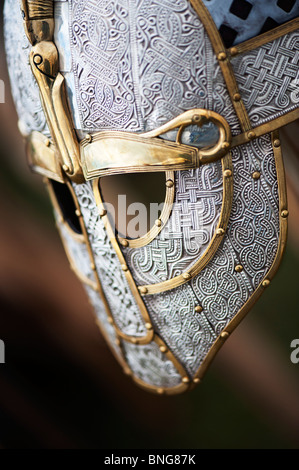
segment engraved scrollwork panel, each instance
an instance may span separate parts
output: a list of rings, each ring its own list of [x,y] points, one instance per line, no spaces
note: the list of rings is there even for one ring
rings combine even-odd
[[[123,347],[128,364],[134,375],[143,382],[152,386],[160,388],[173,388],[181,384],[182,378],[180,374],[175,367],[172,361],[167,358],[160,350],[158,345],[153,342],[147,345],[139,346],[123,342]]]
[[[223,178],[221,161],[212,164],[203,166],[199,169],[195,170],[176,172],[175,177],[175,185],[176,189],[174,202],[171,215],[169,220],[156,239],[146,246],[138,249],[123,249],[126,260],[131,269],[136,282],[148,284],[161,282],[170,279],[181,274],[190,268],[204,254],[212,239],[219,221],[223,200]]]
[[[4,8],[4,32],[6,53],[12,93],[19,118],[19,124],[22,134],[28,135],[33,131],[37,131],[49,135],[49,131],[47,125],[40,98],[38,86],[33,76],[29,62],[29,55],[31,46],[25,34],[19,1],[13,0],[6,0]]]
[[[117,344],[117,336],[114,327],[109,323],[107,313],[103,303],[100,298],[97,292],[90,287],[85,284],[85,289],[87,293],[89,300],[93,308],[97,318],[99,321],[106,335],[110,345],[113,349],[117,356],[122,360],[122,353],[120,348]]]
[[[215,334],[204,314],[196,312],[194,308],[198,306],[198,301],[188,283],[174,290],[155,295],[145,298],[145,302],[148,308],[149,313],[154,323],[155,329],[164,340],[174,355],[184,366],[191,376],[194,375],[216,338]]]
[[[92,131],[107,129],[111,130],[148,131],[156,128],[189,109],[196,108],[211,109],[225,116],[232,128],[233,133],[239,133],[239,125],[211,44],[204,28],[189,1],[183,0],[178,2],[138,0],[134,1],[124,0],[118,2],[106,0],[97,4],[89,0],[69,0],[70,41],[72,52],[75,90],[69,80],[69,93],[77,96],[77,101],[81,122],[81,130]],[[76,116],[78,111],[72,110]]]
[[[232,156],[234,168],[234,196],[231,215],[226,236],[222,245],[209,265],[197,276],[192,280],[191,284],[195,294],[203,307],[207,319],[218,335],[240,310],[255,291],[271,267],[277,253],[279,237],[279,200],[277,194],[277,179],[275,161],[270,135],[266,135],[250,143],[232,150]],[[260,178],[256,180],[252,176],[255,171],[260,171]],[[237,265],[243,266],[243,271],[239,272],[235,270]]]
[[[298,48],[299,44],[299,31],[294,32],[283,36],[256,49],[236,57],[232,59],[232,63],[241,94],[249,116],[253,126],[255,127],[283,115],[299,106],[298,88],[299,82],[298,70],[299,60]]]
[[[98,207],[97,207],[92,189],[89,183],[78,185],[73,185],[82,213],[89,237],[97,271],[114,319],[119,329],[126,335],[131,336],[142,337],[146,335],[146,329],[145,324],[136,301],[129,287],[116,254],[112,246],[105,228],[100,216]]]

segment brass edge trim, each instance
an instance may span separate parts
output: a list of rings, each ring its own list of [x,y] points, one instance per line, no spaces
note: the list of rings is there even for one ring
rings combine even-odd
[[[108,320],[114,328],[117,340],[120,344],[120,338],[119,331],[112,315],[111,310],[102,287],[98,274],[97,270],[95,268],[94,272],[97,284],[97,289],[96,289],[99,294],[105,308]],[[94,308],[91,304],[94,317],[96,323],[104,337],[114,356],[122,367],[125,368],[126,363],[124,355],[121,357],[116,353],[113,347],[110,339],[103,326],[99,320],[97,316]],[[83,234],[92,265],[95,266],[95,261],[93,252],[88,235],[84,220],[82,214],[80,216],[80,223]],[[80,206],[75,192],[71,182],[66,180],[66,183],[73,197],[75,205],[77,210],[81,212]],[[120,349],[122,354],[121,347]],[[89,297],[88,297],[90,303]]]
[[[296,31],[299,27],[299,17],[292,20],[271,30],[253,38],[243,42],[230,48],[229,50],[232,56],[235,57],[246,52],[249,52],[257,48],[275,40],[286,34]]]
[[[152,131],[142,134],[138,134],[116,131],[104,131],[88,134],[80,143],[80,149],[83,172],[87,180],[120,173],[170,171],[196,168],[201,164],[206,164],[221,159],[227,152],[230,147],[232,138],[230,126],[224,117],[213,111],[199,108],[195,108],[181,114],[162,126]],[[219,140],[214,146],[200,149],[182,143],[181,138],[185,128],[193,124],[201,128],[204,123],[212,121],[219,129]],[[176,142],[162,139],[159,137],[166,132],[178,128]],[[116,159],[115,152],[119,155]],[[104,154],[104,159],[99,157]]]
[[[201,272],[211,260],[221,244],[227,228],[231,211],[233,196],[233,169],[231,153],[222,159],[223,185],[223,199],[222,208],[217,228],[213,237],[203,256],[186,272],[169,280],[156,284],[139,286],[139,290],[142,295],[151,295],[174,289],[188,282]]]
[[[281,146],[278,147],[274,145],[274,142],[279,140],[279,134],[277,131],[272,133],[271,137],[276,166],[278,184],[280,223],[280,234],[276,256],[273,263],[265,277],[258,287],[239,312],[230,322],[219,336],[212,347],[199,369],[195,375],[198,380],[202,380],[211,363],[222,346],[229,336],[246,316],[263,293],[276,274],[282,260],[286,245],[288,228],[288,221],[286,216],[283,216],[283,211],[287,211],[287,193],[285,175]]]
[[[240,95],[239,89],[232,66],[230,62],[230,56],[223,42],[220,34],[208,10],[203,3],[202,0],[189,0],[196,13],[197,13],[205,28],[210,39],[220,66],[231,100],[243,131],[245,132],[250,130],[252,126],[245,106],[242,99],[234,100],[235,95]]]
[[[73,122],[67,100],[66,92],[63,75],[59,71],[59,56],[57,48],[54,42],[54,19],[52,14],[54,5],[53,0],[33,0],[30,2],[27,0],[22,0],[22,8],[24,19],[24,26],[25,32],[32,46],[29,56],[30,66],[39,88],[41,101],[48,125],[59,156],[58,160],[64,172],[69,178],[78,183],[84,182],[83,176],[80,164],[80,157],[78,140],[75,134]],[[31,11],[34,11],[34,17],[30,17]]]
[[[128,248],[132,248],[137,249],[146,246],[154,240],[161,232],[168,221],[170,217],[172,210],[174,201],[175,191],[175,179],[174,172],[170,171],[165,172],[166,178],[166,182],[170,180],[174,183],[171,187],[166,186],[166,191],[164,204],[163,209],[161,215],[159,219],[161,222],[161,226],[154,225],[148,232],[148,233],[138,239],[130,239],[119,237],[118,236],[118,240],[124,240]]]
[[[149,330],[148,335],[150,339],[146,341],[147,338],[144,338],[130,337],[121,332],[116,324],[109,305],[102,287],[96,267],[95,260],[93,252],[87,232],[87,231],[77,198],[74,190],[72,185],[70,181],[66,180],[66,183],[72,195],[76,208],[80,212],[80,216],[79,218],[82,231],[85,242],[90,258],[93,268],[97,285],[96,290],[99,294],[106,310],[107,315],[110,320],[111,325],[114,327],[117,338],[119,339],[121,338],[129,342],[136,344],[146,344],[151,341],[154,334],[153,329]],[[136,338],[138,340],[136,343]]]
[[[164,387],[160,387],[148,384],[143,381],[135,375],[129,367],[131,372],[127,372],[127,375],[130,375],[133,381],[141,388],[148,392],[154,393],[162,396],[165,395],[174,395],[183,393],[189,391],[192,384],[192,381],[189,376],[185,369],[182,365],[175,357],[164,342],[159,336],[155,334],[153,340],[159,347],[165,348],[165,353],[163,350],[163,354],[170,360],[181,376],[182,381],[178,386],[168,388]],[[124,350],[123,352],[124,356],[125,356]]]
[[[154,334],[154,329],[146,307],[142,299],[129,269],[124,270],[124,275],[135,299],[138,307],[146,325],[148,325],[147,333],[144,337],[130,336],[123,333],[117,326],[114,321],[114,324],[118,334],[122,339],[134,344],[144,345],[149,343],[152,341]],[[109,221],[107,214],[104,212],[102,219],[111,243],[120,262],[121,266],[127,267],[126,262]],[[100,211],[104,209],[102,198],[100,192],[99,183],[99,179],[93,180],[93,190],[96,202],[97,205]]]
[[[287,111],[285,114],[265,123],[258,126],[252,129],[252,131],[254,134],[254,139],[262,136],[277,130],[283,126],[288,124],[294,121],[299,118],[299,106],[297,108],[291,111]],[[249,142],[253,139],[248,136],[249,133],[246,132],[233,137],[231,147],[233,148],[245,144]]]

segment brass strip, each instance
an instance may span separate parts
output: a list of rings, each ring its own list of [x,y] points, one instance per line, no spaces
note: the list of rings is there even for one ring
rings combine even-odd
[[[147,234],[143,236],[138,239],[129,239],[117,237],[121,244],[125,242],[127,247],[137,249],[146,246],[154,240],[160,233],[169,219],[172,211],[174,201],[175,191],[175,179],[174,172],[165,172],[166,178],[166,194],[163,209],[160,218],[161,226],[154,225]],[[168,182],[171,185],[167,185]]]
[[[155,172],[174,170],[192,169],[199,166],[196,149],[185,145],[178,146],[176,143],[156,138],[148,140],[138,135],[125,132],[118,132],[108,131],[92,135],[92,142],[88,144],[85,140],[81,144],[81,159],[83,172],[86,180],[91,180],[95,178],[122,173]]]
[[[112,245],[116,253],[124,272],[127,281],[145,323],[149,327],[145,337],[128,336],[121,332],[115,324],[115,327],[118,331],[118,335],[127,341],[136,344],[147,344],[152,341],[154,333],[153,326],[150,317],[136,285],[130,271],[127,266],[126,261],[122,253],[106,212],[104,206],[100,192],[99,184],[99,180],[97,179],[93,181],[93,189],[96,202],[100,212],[104,214],[102,218],[104,225]]]
[[[202,0],[189,0],[194,9],[198,15],[204,26],[210,39],[221,68],[224,79],[232,102],[239,120],[243,132],[246,132],[250,130],[252,126],[246,109],[242,99],[239,99],[240,94],[238,86],[232,66],[230,62],[230,58],[227,52],[219,32],[208,10],[203,3]],[[238,95],[238,100],[233,98]]]
[[[110,307],[103,290],[98,274],[96,267],[95,260],[93,252],[87,232],[84,221],[81,211],[80,206],[73,188],[71,183],[67,180],[65,180],[65,183],[68,187],[72,195],[75,204],[79,219],[84,241],[88,250],[91,262],[91,265],[95,275],[97,285],[95,289],[98,291],[106,310],[108,318],[110,319],[110,323],[114,326],[115,331],[118,337],[123,339],[134,344],[148,344],[152,339],[154,334],[150,319],[148,315],[146,309],[145,321],[149,326],[147,334],[143,337],[135,337],[129,336],[123,333],[118,327],[114,320]],[[62,218],[64,220],[50,182],[46,181],[48,189],[51,199],[54,203],[54,207]],[[145,306],[140,298],[141,304]],[[79,237],[82,243],[82,236]],[[82,281],[82,276],[80,278]]]
[[[230,128],[226,120],[217,113],[209,110],[196,108],[183,113],[166,124],[148,133],[139,134],[117,131],[101,131],[88,136],[80,142],[80,148],[82,167],[86,180],[113,174],[133,172],[154,172],[172,170],[195,169],[201,164],[211,163],[223,157],[229,149],[232,137]],[[219,130],[219,138],[217,143],[213,146],[200,149],[189,145],[182,144],[181,139],[185,128],[192,125],[202,126],[208,122],[213,122]],[[176,143],[159,137],[172,129],[178,129]]]
[[[289,33],[296,31],[299,27],[299,17],[292,20],[271,30],[237,45],[229,49],[231,56],[234,57],[240,54],[251,51],[257,48],[275,40]]]
[[[54,35],[53,0],[47,0],[43,1],[37,0],[22,0],[22,5],[24,16],[24,25],[25,31],[29,40],[33,46],[30,52],[29,60],[33,74],[39,87],[41,100],[49,129],[56,146],[58,164],[67,175],[75,182],[80,183],[84,182],[80,164],[80,157],[78,140],[75,134],[73,123],[67,100],[64,78],[59,72],[59,60],[58,51],[53,41]],[[34,14],[37,19],[32,19],[31,14]]]
[[[29,19],[33,20],[36,19],[44,19],[53,18],[54,14],[54,9],[53,0],[29,0],[27,1],[28,9],[28,13]]]
[[[26,139],[26,151],[28,163],[32,171],[41,175],[59,182],[64,184],[64,179],[59,162],[56,148],[54,144],[45,136],[39,132],[33,131]]]
[[[227,229],[231,211],[233,196],[233,169],[231,153],[222,159],[223,183],[223,200],[219,223],[214,235],[207,249],[201,258],[186,272],[169,280],[160,283],[148,285],[139,286],[139,290],[142,295],[150,295],[165,292],[163,291],[171,290],[188,282],[202,271],[212,259],[220,245]]]
[[[299,117],[299,107],[288,112],[284,115],[274,119],[268,122],[254,128],[252,130],[250,133],[244,133],[233,137],[231,147],[233,148],[247,143],[250,141],[262,136],[270,133],[298,119]]]
[[[195,376],[200,382],[214,358],[226,340],[245,317],[263,293],[274,277],[280,265],[286,247],[288,226],[288,217],[287,194],[284,167],[282,155],[281,146],[277,146],[279,139],[279,133],[277,131],[272,133],[272,145],[275,157],[278,185],[279,200],[280,222],[280,233],[277,252],[275,259],[270,269],[257,289],[235,317],[231,321],[217,339]]]

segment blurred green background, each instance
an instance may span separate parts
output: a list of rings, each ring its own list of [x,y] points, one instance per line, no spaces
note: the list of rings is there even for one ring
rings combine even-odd
[[[69,268],[59,237],[55,229],[51,208],[40,177],[32,175],[26,165],[24,147],[17,128],[17,120],[10,93],[1,34],[1,78],[6,86],[6,103],[0,105],[1,170],[0,175],[1,224],[0,231],[0,337],[6,344],[6,364],[0,366],[0,448],[100,448],[114,449],[137,448],[194,448],[198,449],[235,448],[299,448],[299,365],[291,364],[291,340],[299,338],[298,283],[299,255],[299,210],[297,137],[299,127],[296,123],[283,133],[284,142],[295,142],[286,152],[290,210],[290,233],[288,247],[281,268],[272,285],[225,345],[209,370],[202,384],[192,393],[175,397],[157,397],[138,389],[123,373],[109,351],[94,322],[90,306],[81,285]]]

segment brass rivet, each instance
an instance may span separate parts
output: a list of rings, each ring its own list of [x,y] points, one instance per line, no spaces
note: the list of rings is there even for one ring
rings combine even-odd
[[[49,139],[46,139],[44,142],[44,143],[46,147],[50,147],[51,143]]]
[[[261,175],[262,174],[258,171],[256,171],[252,174],[252,178],[256,180],[260,179]]]
[[[129,242],[127,240],[123,239],[119,239],[120,244],[124,247],[128,247],[129,246]]]
[[[122,269],[125,273],[126,271],[127,273],[128,269],[127,265],[122,265]]]
[[[239,273],[243,271],[244,269],[242,265],[238,265],[235,267],[235,271]]]
[[[152,324],[150,323],[146,323],[145,326],[147,330],[152,330],[153,328]]]
[[[157,392],[159,395],[163,395],[164,393],[164,389],[160,388],[158,390],[157,388]]]
[[[121,343],[119,339],[116,339],[115,342],[116,345],[120,347]]]
[[[70,169],[69,169],[68,165],[64,164],[62,168],[63,168],[63,169],[66,173],[69,172]]]
[[[142,295],[143,294],[147,294],[148,293],[148,289],[145,287],[140,287],[139,289]]]
[[[194,384],[199,384],[201,381],[202,380],[198,378],[194,378],[193,381]]]
[[[91,268],[94,272],[96,269],[96,267],[94,263],[91,264]]]
[[[223,141],[222,148],[223,149],[225,149],[223,150],[230,148],[230,143],[225,141],[224,143]]]
[[[219,236],[223,236],[225,234],[225,230],[222,228],[218,228],[216,231],[216,235]]]
[[[230,50],[230,54],[233,56],[237,55],[238,53],[238,49],[236,47],[232,47]]]
[[[77,217],[81,217],[82,214],[81,214],[80,210],[77,209],[75,212],[75,213]]]
[[[112,317],[108,317],[108,323],[112,325],[113,323],[114,325],[114,321]]]
[[[279,139],[275,139],[273,143],[274,147],[278,148],[279,147],[281,146],[281,143]]]
[[[191,279],[191,275],[188,273],[184,273],[183,276],[183,278],[187,280]]]
[[[34,56],[34,62],[36,65],[40,65],[43,61],[43,59],[41,55],[37,54]]]
[[[103,217],[107,215],[107,210],[103,209],[100,211],[100,217]]]
[[[220,61],[224,61],[227,57],[226,53],[224,52],[222,52],[218,54],[218,60]]]
[[[262,284],[263,287],[268,287],[270,284],[271,283],[269,279],[265,279]]]
[[[240,93],[235,93],[233,97],[234,101],[238,102],[239,101],[241,100],[241,96]]]
[[[196,314],[197,313],[201,313],[203,311],[203,307],[201,306],[196,306],[195,309]]]
[[[158,219],[155,221],[155,225],[158,227],[161,227],[162,225],[162,223],[160,219]]]
[[[125,368],[124,370],[124,374],[128,376],[131,376],[132,374],[131,370],[129,368]]]
[[[224,172],[224,176],[227,178],[231,177],[232,175],[232,171],[228,169],[229,170],[225,170]]]
[[[192,119],[194,123],[195,122],[199,122],[200,121],[202,117],[199,115],[194,115]]]
[[[162,345],[161,347],[160,345],[160,350],[164,355],[167,351],[167,347]]]
[[[283,210],[281,213],[281,217],[283,218],[287,218],[289,215],[289,211],[287,210]]]
[[[174,185],[174,181],[173,181],[169,179],[169,180],[166,181],[166,185],[168,188],[172,188]]]
[[[220,335],[221,338],[225,340],[229,337],[229,333],[224,331],[224,333],[223,331]]]
[[[92,136],[90,134],[86,134],[85,138],[88,143],[91,143],[92,141]]]
[[[248,132],[247,136],[249,140],[253,140],[256,136],[255,132],[251,131],[249,132]]]
[[[182,380],[183,383],[185,384],[189,384],[190,383],[190,379],[188,377],[184,377]]]

